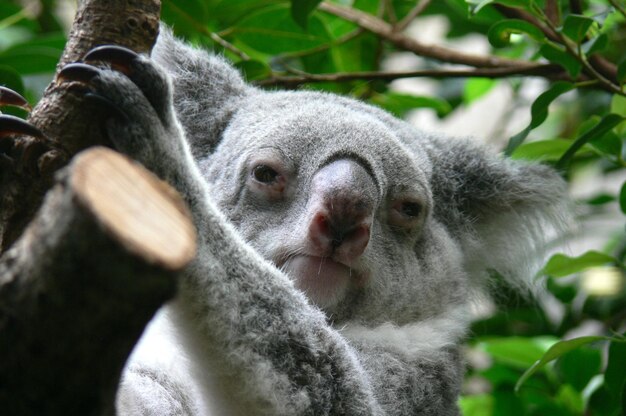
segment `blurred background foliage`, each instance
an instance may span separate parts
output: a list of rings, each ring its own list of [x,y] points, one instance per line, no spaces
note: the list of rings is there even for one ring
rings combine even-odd
[[[496,282],[491,289],[493,302],[477,302],[475,323],[467,345],[468,369],[461,405],[464,415],[620,415],[626,407],[626,287],[625,280],[626,234],[624,217],[626,207],[626,6],[622,0],[339,0],[327,3],[316,0],[163,0],[162,18],[182,38],[230,57],[250,81],[264,88],[312,88],[346,94],[371,102],[426,129],[437,129],[458,135],[477,134],[508,157],[541,161],[555,166],[569,183],[577,208],[577,229],[563,241],[554,242],[557,251],[538,276],[546,288],[533,301]],[[0,0],[0,84],[18,91],[35,104],[51,78],[63,47],[76,4],[65,0]],[[2,109],[25,118],[19,110]]]

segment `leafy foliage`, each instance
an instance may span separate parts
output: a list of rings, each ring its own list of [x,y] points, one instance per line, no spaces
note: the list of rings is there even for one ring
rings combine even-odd
[[[511,109],[523,109],[525,121],[517,122],[520,112],[498,121],[501,138],[497,143],[508,157],[542,161],[558,168],[573,187],[593,174],[591,190],[578,199],[582,232],[592,232],[594,221],[608,217],[612,226],[582,245],[575,255],[555,254],[542,269],[547,289],[541,304],[522,298],[474,324],[472,338],[468,343],[469,368],[461,406],[465,415],[621,415],[626,398],[626,344],[622,335],[626,331],[625,234],[626,194],[626,7],[622,0],[357,0],[326,3],[315,0],[163,0],[162,18],[182,37],[230,57],[250,81],[266,87],[311,88],[349,94],[381,106],[401,117],[427,111],[443,122],[478,103],[500,87],[511,92]],[[0,2],[0,83],[24,94],[35,103],[53,73],[65,41],[65,32],[57,8],[74,2],[47,0],[28,2],[32,8],[24,9],[17,0]],[[425,21],[440,20],[445,32],[438,50],[408,37],[406,28],[414,22],[417,34]],[[427,76],[429,89],[419,94],[396,90],[395,79]],[[418,57],[410,71],[385,70],[390,57],[408,53]],[[474,55],[447,45],[469,37],[479,40],[489,55]],[[510,298],[510,288],[498,285],[494,290],[496,300]]]

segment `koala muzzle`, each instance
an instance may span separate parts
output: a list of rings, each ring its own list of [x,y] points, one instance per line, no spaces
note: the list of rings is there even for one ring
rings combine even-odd
[[[313,177],[308,210],[311,218],[308,229],[308,238],[313,250],[323,257],[330,257],[339,262],[349,265],[359,258],[365,250],[369,242],[373,216],[378,198],[378,190],[371,175],[358,162],[347,159],[340,159],[329,164],[320,169]]]

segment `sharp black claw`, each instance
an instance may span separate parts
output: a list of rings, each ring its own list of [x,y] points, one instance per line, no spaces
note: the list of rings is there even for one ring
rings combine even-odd
[[[114,45],[106,45],[104,46],[100,46],[93,49],[85,55],[84,60],[86,62],[93,62],[97,61],[104,62],[108,62],[115,69],[126,74],[131,73],[131,66],[134,60],[137,58],[138,54],[127,48]]]
[[[63,82],[76,81],[84,83],[88,83],[95,77],[99,75],[100,71],[99,69],[87,64],[79,63],[72,63],[63,67],[59,72],[57,76],[57,82],[61,83]]]
[[[85,93],[85,99],[95,103],[100,106],[104,108],[108,112],[110,116],[114,116],[124,121],[128,121],[128,116],[113,103],[104,97],[93,92]]]
[[[0,86],[0,106],[13,106],[22,108],[28,110],[32,109],[26,99],[16,92],[12,90],[5,87]]]
[[[45,135],[36,127],[20,118],[8,115],[0,115],[0,138],[5,137],[16,134],[28,135],[37,138],[45,138]]]

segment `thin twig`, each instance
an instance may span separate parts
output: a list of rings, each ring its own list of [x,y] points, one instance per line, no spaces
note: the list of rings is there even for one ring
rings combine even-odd
[[[399,48],[416,54],[425,57],[435,59],[440,61],[465,65],[481,68],[494,68],[509,67],[534,66],[534,64],[529,62],[492,56],[486,56],[467,54],[462,52],[436,45],[430,45],[424,44],[401,33],[394,31],[394,27],[382,20],[362,11],[326,2],[321,2],[318,10],[320,10],[342,18],[348,21],[352,22],[369,31],[390,42]]]
[[[560,25],[560,11],[559,4],[558,0],[546,0],[545,11],[546,16],[550,20],[552,24],[556,26]]]
[[[626,96],[626,92],[622,91],[621,86],[615,84],[598,72],[589,62],[581,51],[577,50],[578,45],[572,45],[572,42],[559,32],[546,15],[540,12],[540,16],[546,25],[547,25],[556,33],[559,38],[559,42],[566,48],[567,52],[580,62],[586,73],[593,78],[594,78],[610,92],[624,96]]]
[[[251,59],[247,54],[236,47],[216,33],[208,30],[206,26],[202,25],[198,22],[191,16],[172,2],[171,1],[170,6],[175,10],[193,26],[196,30],[205,35],[225,49],[230,51],[244,61],[248,61]]]
[[[494,3],[494,8],[504,15],[505,17],[510,18],[520,19],[528,22],[540,29],[545,35],[549,39],[556,42],[560,42],[560,39],[555,31],[536,18],[531,14],[523,10],[518,9],[500,5]]]
[[[393,7],[393,2],[390,0],[384,0],[380,3],[384,8],[384,13],[385,11],[387,15],[391,24],[395,26],[397,24],[398,20],[397,16]],[[379,12],[379,17],[383,17],[380,14]]]
[[[343,72],[328,74],[312,74],[297,70],[290,71],[298,75],[295,76],[285,76],[275,75],[267,79],[257,81],[255,85],[266,86],[285,86],[294,87],[306,83],[329,82],[345,82],[361,80],[369,81],[378,80],[392,81],[396,79],[420,77],[441,78],[467,78],[471,77],[500,78],[515,76],[541,76],[552,80],[569,79],[559,66],[552,64],[536,64],[532,67],[528,66],[516,67],[467,69],[433,70],[424,70],[400,72],[369,71],[357,72]]]
[[[424,11],[430,4],[432,0],[420,0],[413,9],[411,9],[407,15],[403,18],[402,18],[400,22],[394,26],[394,29],[399,32],[404,31],[412,21]]]
[[[225,49],[226,49],[238,56],[238,57],[244,61],[249,61],[250,57],[247,54],[224,39],[217,34],[206,30],[203,32],[210,37],[213,41],[217,43]]]
[[[279,56],[282,58],[297,58],[311,55],[317,53],[322,52],[336,46],[346,43],[362,34],[365,30],[361,28],[358,28],[348,33],[347,33],[331,42],[324,44],[314,48],[302,51],[298,51],[289,53],[284,53]]]
[[[494,7],[505,16],[509,18],[515,18],[524,20],[539,28],[545,35],[548,39],[560,44],[563,44],[563,39],[557,31],[552,29],[556,26],[549,27],[531,14],[525,11],[496,4]],[[589,62],[603,75],[611,79],[616,79],[617,75],[617,68],[615,64],[596,54],[589,57]],[[572,0],[572,3],[578,3],[580,8],[580,3],[576,0]]]
[[[626,17],[626,8],[616,0],[609,0],[610,3],[625,17]]]

